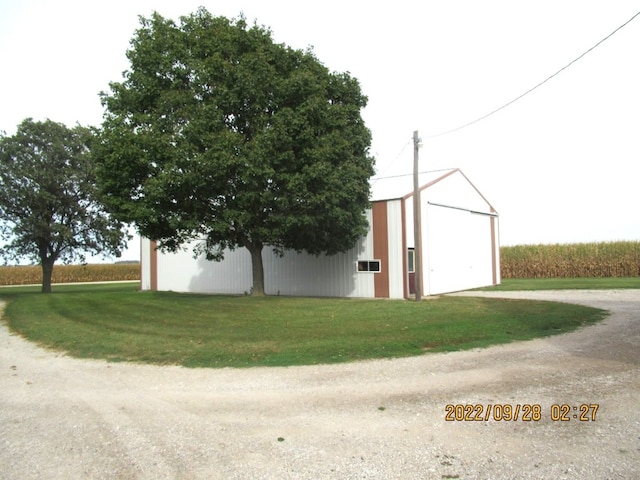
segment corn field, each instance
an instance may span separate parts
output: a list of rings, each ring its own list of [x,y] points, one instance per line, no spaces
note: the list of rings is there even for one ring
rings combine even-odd
[[[140,265],[137,263],[123,263],[119,264],[99,264],[77,265],[55,265],[53,270],[52,283],[69,283],[86,282],[107,281],[140,280]],[[42,270],[40,266],[0,266],[0,285],[17,285],[40,284],[42,281]]]
[[[516,278],[576,278],[599,277],[635,277],[640,276],[640,242],[628,241],[612,242],[542,245],[525,245],[501,247],[501,274],[503,279]]]

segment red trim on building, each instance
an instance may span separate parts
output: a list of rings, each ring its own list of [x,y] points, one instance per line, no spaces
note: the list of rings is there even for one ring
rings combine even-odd
[[[447,173],[419,187],[419,192],[421,192],[433,185],[437,183],[458,172],[463,173],[458,169],[453,169]],[[402,197],[403,200],[409,199],[413,196],[414,192],[412,191]]]
[[[491,248],[492,250],[491,254],[492,266],[492,279],[493,285],[498,285],[497,273],[496,242],[496,238],[495,217],[490,217],[491,241]],[[495,213],[494,209],[492,207],[490,212]]]
[[[408,260],[408,248],[406,234],[406,216],[405,199],[400,199],[401,209],[402,249],[402,258],[403,286],[403,297],[408,300],[410,293],[409,294]]]
[[[376,298],[388,298],[390,289],[389,286],[389,265],[388,242],[387,202],[374,202],[372,205],[372,223],[374,252],[374,258],[381,261],[381,272],[374,275],[374,294]]]

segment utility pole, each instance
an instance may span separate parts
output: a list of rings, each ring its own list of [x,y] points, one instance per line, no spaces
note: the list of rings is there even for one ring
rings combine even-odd
[[[419,150],[420,140],[417,130],[413,132],[414,152],[413,179],[414,188],[413,191],[413,214],[414,220],[413,224],[414,230],[414,258],[415,292],[415,300],[420,302],[423,293],[422,270],[422,252],[421,217],[420,188],[418,170]]]

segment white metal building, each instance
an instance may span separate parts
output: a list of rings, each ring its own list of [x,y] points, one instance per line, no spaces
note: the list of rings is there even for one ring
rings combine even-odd
[[[414,293],[415,277],[414,266],[413,191],[412,176],[377,180],[372,186],[372,208],[366,212],[370,225],[368,233],[348,252],[331,256],[316,256],[287,251],[283,257],[278,257],[267,246],[263,251],[265,293],[273,295],[353,297],[408,298]],[[459,169],[420,174],[420,186],[423,295],[434,295],[500,283],[498,215],[492,206]],[[191,246],[179,253],[163,253],[155,249],[155,242],[142,238],[141,254],[142,290],[149,290],[228,294],[241,294],[250,292],[252,284],[251,254],[244,248],[226,252],[223,262],[208,261],[203,257],[194,260]]]

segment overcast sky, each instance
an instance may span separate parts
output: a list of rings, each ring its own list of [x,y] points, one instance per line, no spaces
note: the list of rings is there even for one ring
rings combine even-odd
[[[640,16],[544,85],[494,115],[449,135],[433,136],[469,123],[514,99],[573,61],[640,11],[638,0],[540,0],[533,2],[506,0],[463,0],[370,2],[326,0],[322,2],[243,0],[113,0],[107,1],[65,0],[0,0],[0,129],[11,135],[23,118],[49,119],[67,124],[100,125],[103,112],[98,95],[128,67],[125,54],[138,23],[138,15],[148,16],[154,10],[174,20],[203,6],[213,14],[235,17],[242,12],[248,20],[271,28],[277,41],[296,48],[313,47],[316,57],[332,71],[347,71],[359,81],[370,102],[362,114],[373,135],[371,152],[376,158],[378,176],[405,174],[412,172],[413,151],[411,136],[418,129],[423,145],[420,151],[421,170],[460,167],[500,214],[500,237],[503,245],[640,239]],[[127,256],[137,258],[137,244]]]

